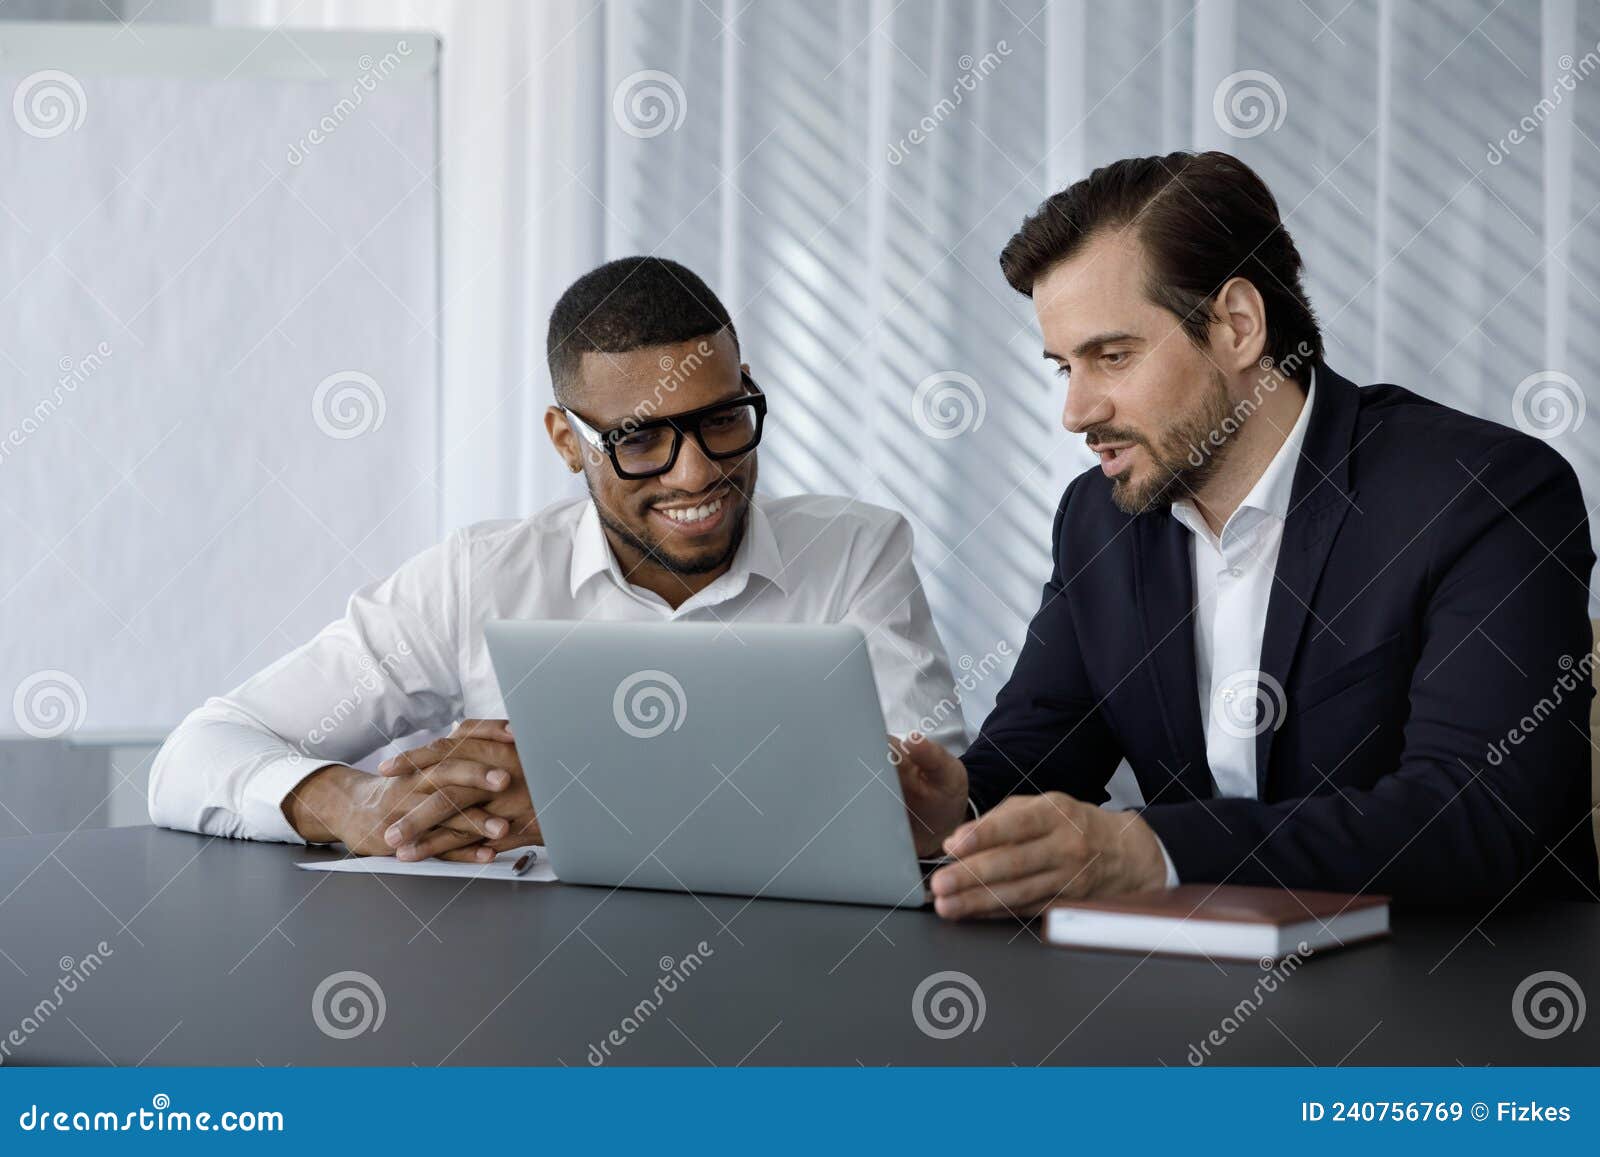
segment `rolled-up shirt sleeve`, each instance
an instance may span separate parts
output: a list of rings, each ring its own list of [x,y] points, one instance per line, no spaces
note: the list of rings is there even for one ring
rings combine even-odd
[[[458,717],[462,698],[459,659],[462,552],[456,535],[351,596],[344,615],[308,641],[228,694],[211,699],[187,716],[166,740],[152,767],[148,804],[154,824],[210,835],[304,843],[285,817],[282,803],[308,774],[329,764],[353,764],[396,739],[418,731],[444,728]]]

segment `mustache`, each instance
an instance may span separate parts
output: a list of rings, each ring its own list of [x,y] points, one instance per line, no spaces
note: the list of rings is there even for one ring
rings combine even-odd
[[[700,492],[682,492],[676,491],[659,494],[651,498],[648,503],[648,509],[667,504],[692,502],[698,503],[708,501],[715,497],[722,496],[732,497],[739,488],[725,481]]]
[[[1090,427],[1085,433],[1088,448],[1094,451],[1100,444],[1120,444],[1125,443],[1149,447],[1148,439],[1133,430],[1105,425]]]
[[[676,490],[659,490],[639,499],[640,504],[637,508],[641,513],[661,505],[706,501],[719,495],[728,500],[741,501],[754,494],[755,461],[747,459],[706,488],[695,492]]]
[[[730,476],[717,484],[696,492],[679,491],[659,492],[644,500],[641,510],[651,510],[663,505],[698,504],[717,498],[735,502],[743,500],[749,492],[744,479]]]

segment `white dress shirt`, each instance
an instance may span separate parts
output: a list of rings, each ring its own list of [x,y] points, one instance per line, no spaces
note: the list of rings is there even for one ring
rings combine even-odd
[[[959,754],[966,741],[953,675],[912,562],[912,528],[895,512],[840,497],[800,496],[752,502],[746,534],[727,572],[674,610],[660,596],[626,582],[589,498],[560,502],[524,520],[481,523],[457,532],[351,597],[343,618],[227,695],[212,699],[189,715],[169,737],[152,767],[148,801],[154,823],[214,835],[304,843],[282,813],[285,797],[306,775],[330,763],[356,764],[379,749],[420,732],[441,732],[463,718],[504,718],[505,711],[482,631],[491,619],[847,623],[863,630],[887,726],[896,735],[925,727],[931,738]]]
[[[1260,681],[1260,657],[1267,613],[1290,504],[1292,486],[1312,408],[1315,384],[1313,372],[1301,413],[1262,475],[1226,522],[1220,535],[1213,533],[1191,498],[1173,501],[1172,516],[1191,532],[1191,561],[1195,582],[1194,636],[1198,693],[1208,761],[1218,797],[1257,798],[1255,738],[1261,729],[1279,720],[1283,707],[1281,689]],[[1167,857],[1169,886],[1178,882],[1172,861]]]

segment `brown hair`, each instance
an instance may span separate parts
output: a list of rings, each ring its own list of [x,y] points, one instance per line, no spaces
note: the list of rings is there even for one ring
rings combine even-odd
[[[1089,236],[1102,229],[1135,226],[1149,262],[1148,298],[1177,316],[1186,334],[1198,347],[1207,345],[1213,298],[1229,279],[1240,276],[1253,284],[1265,301],[1267,334],[1263,355],[1303,382],[1308,368],[1323,362],[1323,346],[1319,326],[1300,282],[1303,260],[1282,221],[1273,194],[1254,171],[1230,154],[1215,151],[1124,159],[1105,166],[1044,201],[1005,246],[999,261],[1009,285],[1029,297],[1037,280],[1057,264],[1073,255]]]

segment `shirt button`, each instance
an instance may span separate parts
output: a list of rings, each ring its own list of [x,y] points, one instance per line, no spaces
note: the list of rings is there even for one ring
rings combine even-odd
[[[1232,578],[1238,578],[1242,576],[1242,568],[1235,566],[1234,567],[1230,567],[1223,573]]]

